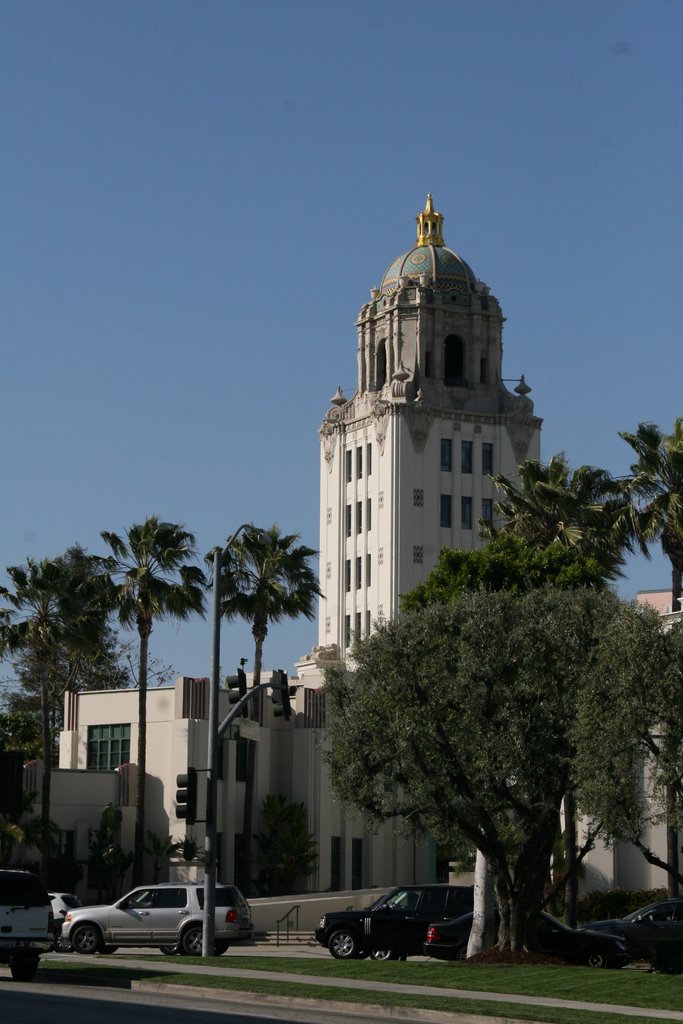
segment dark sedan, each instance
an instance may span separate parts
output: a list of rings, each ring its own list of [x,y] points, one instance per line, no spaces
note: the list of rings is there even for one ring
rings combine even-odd
[[[538,924],[538,940],[540,952],[573,963],[599,968],[621,968],[630,961],[629,947],[625,939],[603,932],[593,932],[585,929],[575,930],[567,927],[546,913],[541,913]],[[444,960],[458,960],[465,959],[473,915],[469,913],[450,921],[435,923],[429,927],[423,949],[425,955]]]
[[[683,939],[683,899],[664,899],[648,905],[621,919],[615,919],[592,922],[580,926],[579,930],[606,931],[624,938],[628,943],[635,957],[649,958],[652,954],[654,943],[659,940]]]

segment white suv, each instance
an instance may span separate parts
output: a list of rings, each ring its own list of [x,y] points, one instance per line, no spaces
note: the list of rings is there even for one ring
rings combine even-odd
[[[0,963],[9,964],[12,976],[16,981],[32,981],[38,968],[40,953],[47,952],[52,948],[53,936],[53,912],[49,896],[39,879],[32,872],[10,869],[0,869]]]
[[[194,883],[162,883],[136,888],[111,906],[81,907],[67,912],[63,926],[62,941],[70,944],[73,951],[82,954],[113,951],[120,946],[142,946],[177,947],[178,952],[191,956],[201,955],[203,916],[203,887]],[[240,891],[234,886],[225,885],[216,887],[215,936],[215,951],[218,956],[226,951],[231,941],[238,941],[241,931],[250,924],[249,908]]]

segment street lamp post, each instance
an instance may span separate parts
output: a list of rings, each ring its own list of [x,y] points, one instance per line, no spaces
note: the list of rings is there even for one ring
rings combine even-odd
[[[212,642],[211,675],[210,679],[208,731],[206,817],[204,863],[204,895],[202,945],[202,957],[214,956],[215,940],[215,909],[217,870],[217,786],[219,755],[218,716],[220,663],[221,573],[223,560],[237,537],[243,530],[255,529],[251,524],[242,524],[222,547],[213,548]]]

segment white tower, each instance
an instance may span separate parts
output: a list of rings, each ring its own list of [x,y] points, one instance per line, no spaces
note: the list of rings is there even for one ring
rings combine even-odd
[[[489,474],[501,472],[515,479],[520,461],[539,457],[541,420],[535,416],[523,376],[511,394],[502,382],[502,330],[504,319],[499,303],[462,258],[443,244],[442,217],[428,196],[424,211],[417,216],[417,245],[392,262],[357,319],[358,387],[348,401],[338,388],[321,428],[320,583],[324,596],[320,609],[319,644],[332,655],[346,651],[354,632],[367,633],[376,619],[395,615],[401,595],[423,580],[444,547],[468,549],[481,546],[477,521],[492,518],[496,493]]]

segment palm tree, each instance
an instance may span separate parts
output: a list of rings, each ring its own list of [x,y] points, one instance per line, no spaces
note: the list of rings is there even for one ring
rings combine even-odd
[[[42,852],[42,870],[46,876],[49,853],[48,825],[50,812],[53,751],[50,709],[49,677],[57,653],[70,652],[75,656],[94,647],[100,634],[103,616],[101,581],[91,571],[83,572],[75,570],[66,557],[36,561],[29,558],[26,566],[9,566],[6,570],[14,589],[0,588],[0,595],[8,601],[10,607],[0,610],[0,653],[5,654],[20,654],[36,674],[39,683],[41,714],[43,770],[41,801],[41,819],[46,829]]]
[[[665,555],[671,563],[672,611],[681,611],[683,567],[683,416],[675,419],[673,432],[669,436],[653,423],[640,423],[635,433],[620,432],[620,436],[628,443],[637,456],[637,460],[631,467],[631,477],[624,480],[624,491],[633,500],[633,522],[646,552],[647,544],[658,539]],[[678,874],[679,854],[678,831],[674,824],[667,825],[667,864],[669,868],[667,885],[669,896],[676,897],[679,892]],[[673,783],[667,787],[667,804],[673,812],[676,800],[676,787]]]
[[[275,523],[267,530],[247,529],[232,543],[224,564],[221,593],[221,612],[228,619],[241,617],[250,623],[255,645],[253,668],[253,685],[259,685],[262,670],[263,648],[270,624],[303,615],[310,619],[314,617],[316,599],[320,594],[317,577],[309,562],[317,553],[306,545],[297,545],[299,534],[283,534]],[[240,875],[241,886],[248,896],[251,890],[252,830],[256,759],[256,743],[249,740],[246,775],[243,831],[243,857]],[[253,703],[254,714],[258,716],[258,705]]]
[[[504,497],[496,503],[496,510],[505,522],[499,527],[482,522],[482,534],[491,537],[500,532],[512,533],[535,546],[547,546],[553,543],[559,543],[595,560],[607,580],[620,576],[625,552],[633,550],[633,539],[628,530],[629,500],[620,492],[618,483],[604,470],[591,466],[582,466],[572,472],[564,454],[559,452],[547,465],[537,460],[528,460],[519,467],[519,486],[501,474],[492,478]]]
[[[683,567],[683,416],[675,420],[673,434],[667,435],[653,423],[640,423],[635,433],[619,432],[621,436],[635,452],[637,460],[631,467],[631,477],[625,481],[625,490],[633,498],[638,529],[645,544],[659,539],[664,553],[671,563],[672,575],[672,611],[681,610]]]
[[[134,524],[126,532],[126,539],[105,531],[100,534],[114,554],[102,560],[110,574],[115,604],[120,622],[125,628],[136,629],[139,637],[139,687],[135,841],[133,883],[138,884],[143,879],[145,826],[146,739],[146,715],[149,639],[155,622],[168,619],[185,620],[195,613],[204,614],[205,577],[200,567],[191,563],[195,556],[195,537],[180,525],[160,521],[157,516],[150,516],[141,524]]]

